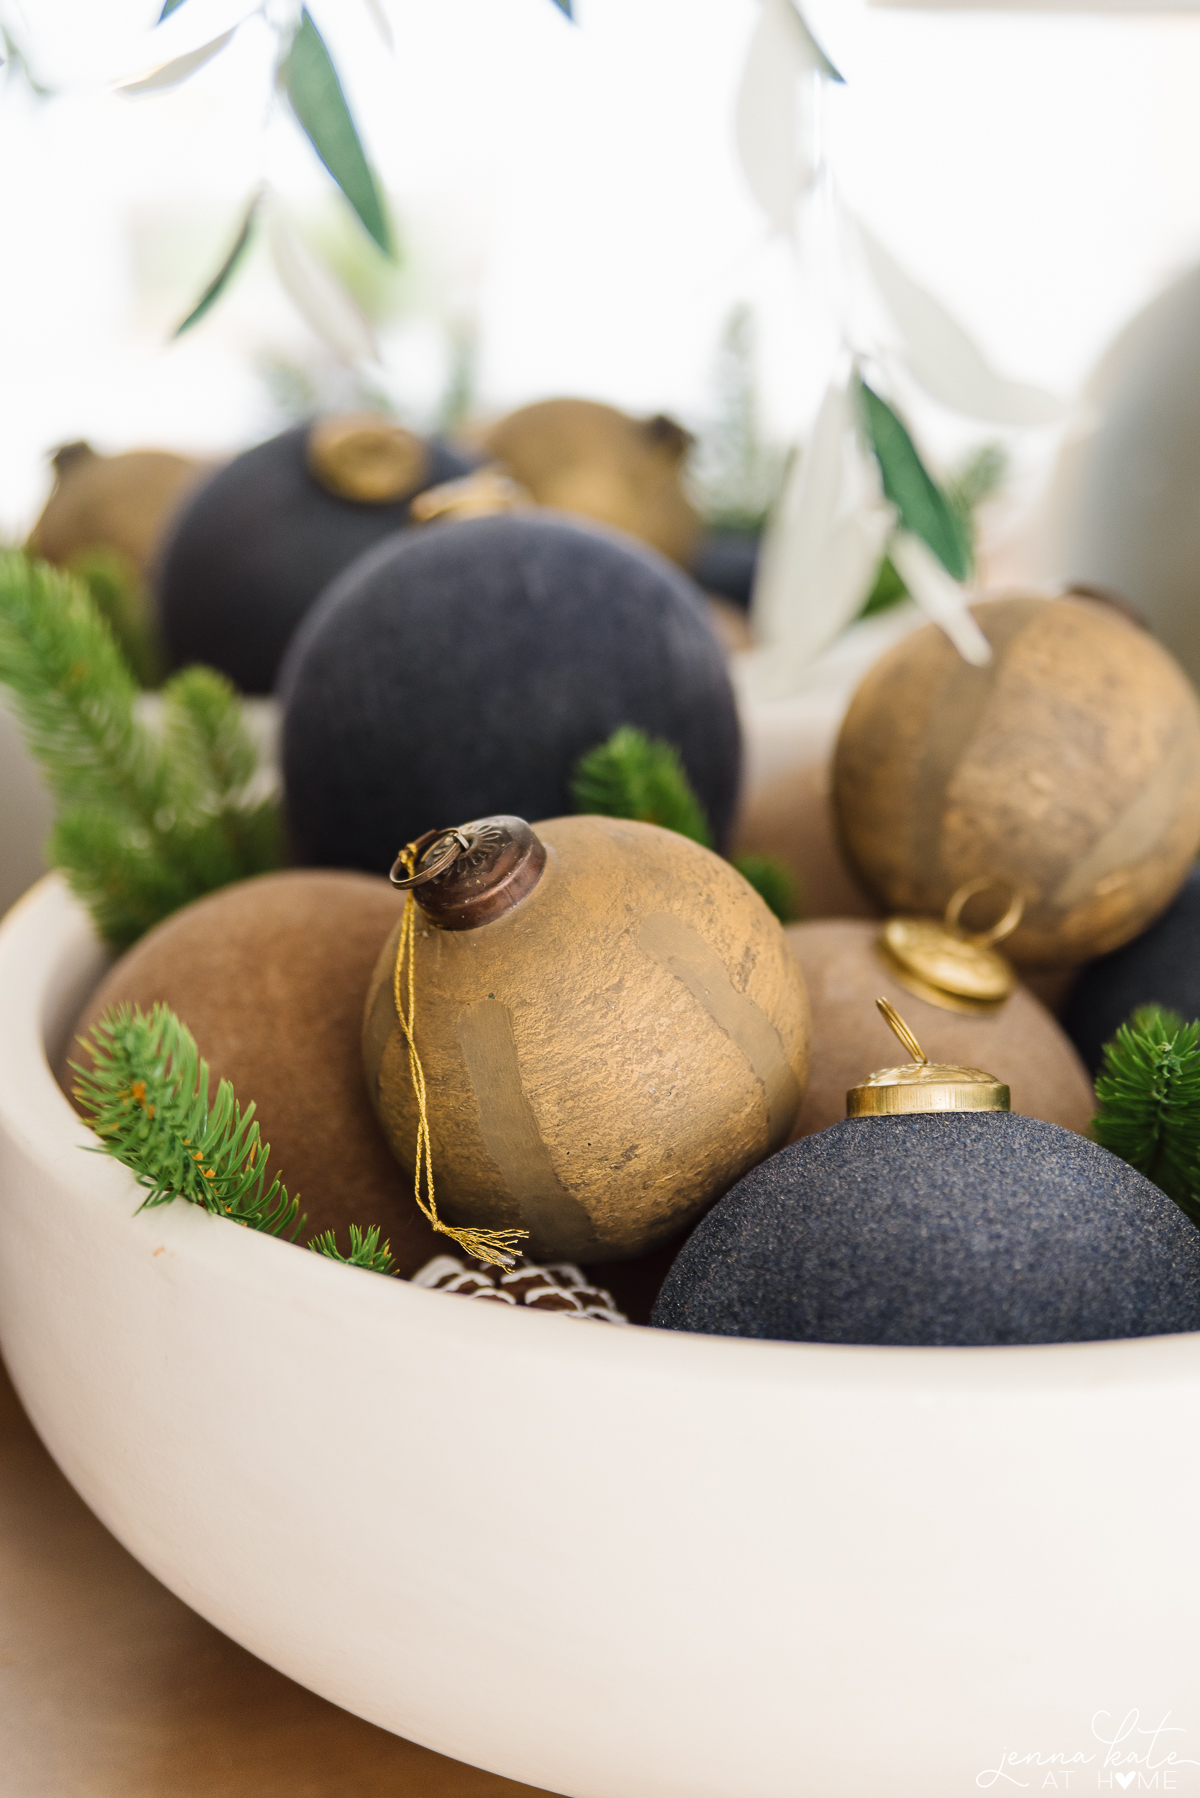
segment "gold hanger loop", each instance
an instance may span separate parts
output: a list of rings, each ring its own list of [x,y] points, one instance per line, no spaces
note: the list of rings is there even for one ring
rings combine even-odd
[[[1002,877],[985,876],[963,884],[952,897],[945,912],[945,926],[949,932],[963,936],[982,947],[991,947],[1012,935],[1020,924],[1025,908],[1025,894]],[[997,923],[984,932],[969,932],[961,928],[960,919],[966,904],[974,897],[993,889],[1007,889],[1013,894],[1008,907]]]

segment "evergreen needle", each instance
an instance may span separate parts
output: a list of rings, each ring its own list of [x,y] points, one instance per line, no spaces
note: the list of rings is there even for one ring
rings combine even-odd
[[[579,760],[572,779],[571,794],[579,812],[632,819],[670,829],[709,848],[713,844],[707,817],[691,785],[676,747],[666,741],[651,739],[635,727],[623,726]],[[782,923],[790,922],[798,914],[798,885],[784,864],[769,856],[745,855],[734,858],[734,865]]]
[[[1102,1069],[1096,1083],[1098,1109],[1093,1126],[1096,1140],[1129,1163],[1160,1187],[1195,1222],[1200,1224],[1200,1023],[1187,1024],[1176,1014],[1154,1005],[1140,1009],[1105,1048]]]
[[[242,1111],[227,1080],[220,1081],[214,1103],[209,1103],[209,1071],[190,1032],[167,1006],[157,1003],[149,1015],[126,1003],[107,1012],[82,1043],[93,1061],[90,1069],[74,1062],[75,1095],[106,1151],[130,1168],[147,1195],[139,1209],[166,1203],[178,1197],[253,1229],[293,1240],[306,1221],[278,1176],[266,1183],[270,1146],[262,1143],[252,1104]]]
[[[381,1274],[391,1274],[395,1265],[388,1241],[379,1246],[380,1229],[376,1225],[364,1231],[354,1224],[349,1225],[350,1255],[343,1255],[337,1247],[335,1232],[331,1229],[314,1237],[307,1245],[310,1250],[348,1265],[362,1267]]]
[[[212,669],[186,669],[162,689],[162,733],[153,732],[135,713],[138,686],[103,615],[80,581],[17,551],[0,554],[0,682],[7,686],[28,747],[39,763],[57,808],[48,854],[91,911],[101,935],[120,948],[126,946],[172,911],[213,889],[279,866],[281,835],[275,803],[250,797],[257,761],[233,687]]]

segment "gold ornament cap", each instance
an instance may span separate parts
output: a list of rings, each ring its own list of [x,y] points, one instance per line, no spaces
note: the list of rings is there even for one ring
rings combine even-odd
[[[415,523],[461,520],[529,510],[535,505],[529,492],[493,465],[488,465],[470,474],[427,489],[414,500],[411,511]]]
[[[381,414],[330,415],[315,421],[309,430],[305,455],[309,472],[326,491],[337,497],[368,505],[395,503],[423,486],[429,466],[429,449],[422,439]]]
[[[910,1063],[877,1071],[847,1092],[847,1118],[911,1114],[980,1111],[1010,1111],[1010,1089],[991,1074],[976,1068],[929,1062],[910,1029],[885,997],[875,1001],[886,1022],[915,1059]]]
[[[939,1008],[965,1014],[988,1014],[1001,1008],[1016,986],[1016,971],[994,946],[1012,934],[1020,923],[1025,903],[1023,894],[1015,888],[1005,914],[987,932],[969,933],[961,927],[961,913],[971,898],[1008,883],[987,877],[964,884],[951,898],[942,924],[931,918],[896,916],[884,923],[877,947],[889,972],[907,990]]]

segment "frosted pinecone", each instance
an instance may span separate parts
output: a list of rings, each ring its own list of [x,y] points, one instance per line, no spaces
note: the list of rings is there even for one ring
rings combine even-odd
[[[440,1254],[412,1276],[412,1284],[493,1302],[618,1324],[628,1324],[628,1319],[617,1309],[613,1297],[607,1290],[591,1285],[578,1265],[563,1262],[540,1266],[522,1259],[508,1271],[474,1260],[467,1260]]]

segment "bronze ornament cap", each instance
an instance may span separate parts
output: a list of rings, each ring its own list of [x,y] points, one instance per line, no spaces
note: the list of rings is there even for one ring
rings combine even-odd
[[[496,919],[519,904],[537,885],[546,864],[546,848],[528,824],[517,816],[493,815],[454,828],[429,831],[410,846],[413,853],[413,875],[403,879],[400,860],[392,869],[391,880],[398,889],[414,889],[414,897],[429,922],[441,930],[459,931],[473,929]]]
[[[392,504],[421,488],[429,465],[428,449],[422,439],[381,414],[337,414],[317,419],[309,429],[306,448],[307,468],[317,482],[328,492],[337,497],[368,505]]]
[[[1011,1107],[1010,1089],[991,1074],[977,1068],[928,1062],[912,1032],[885,997],[875,1001],[886,1022],[915,1058],[911,1063],[876,1071],[846,1093],[847,1118],[954,1112],[1009,1111]]]

